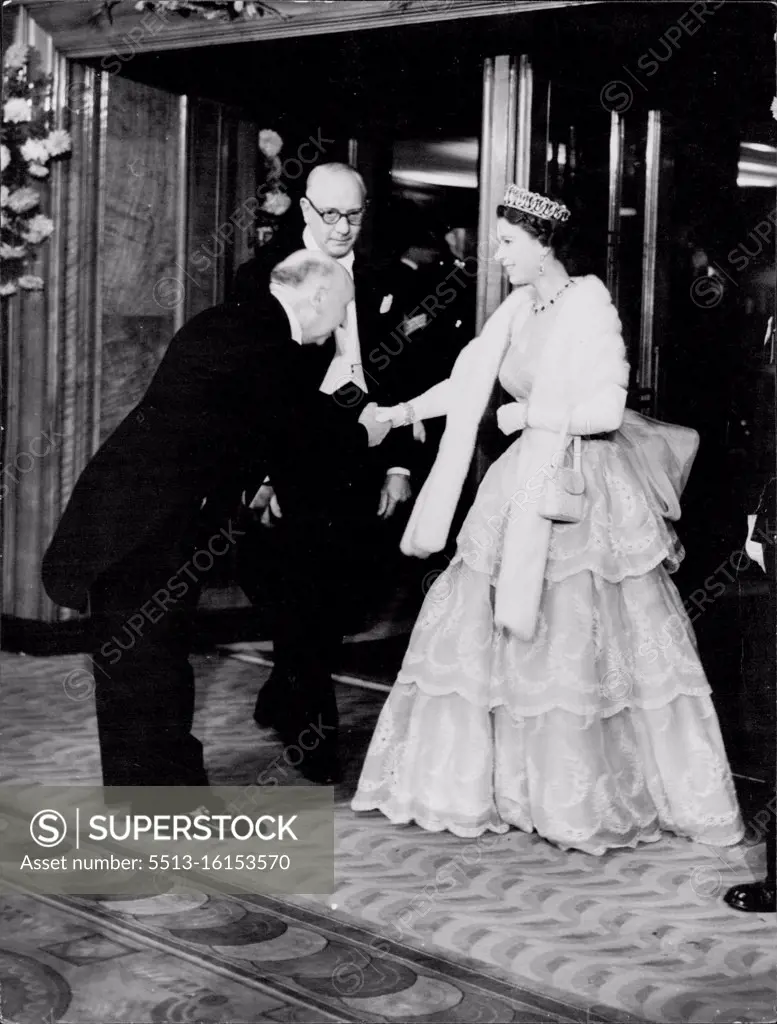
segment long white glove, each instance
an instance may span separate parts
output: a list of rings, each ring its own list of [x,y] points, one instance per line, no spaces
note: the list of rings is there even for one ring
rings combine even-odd
[[[412,407],[415,422],[447,415],[451,399],[452,391],[450,379],[445,379],[422,394],[414,398],[408,404]],[[401,404],[397,406],[379,408],[376,417],[378,421],[391,422],[393,426],[402,426],[405,422],[405,411]]]
[[[392,407],[378,407],[375,413],[375,418],[378,423],[389,423],[395,428],[407,425],[407,409],[406,405],[397,405]]]
[[[572,435],[585,435],[612,431],[619,428],[623,420],[627,394],[624,388],[616,384],[610,384],[601,389],[597,394],[573,407],[566,423],[566,432]],[[562,422],[564,418],[563,407],[539,408],[534,402],[529,409],[528,426],[549,430],[559,430],[564,429]]]
[[[392,427],[401,427],[407,425],[407,405],[399,405],[392,407],[379,407],[375,417],[378,423],[390,423]],[[415,411],[413,408],[412,413],[414,419],[412,423],[412,431],[414,440],[423,443],[426,441],[426,432],[422,420],[415,418]]]
[[[525,428],[527,423],[528,405],[526,401],[517,401],[501,406],[497,411],[497,423],[499,428],[505,435],[509,435]]]

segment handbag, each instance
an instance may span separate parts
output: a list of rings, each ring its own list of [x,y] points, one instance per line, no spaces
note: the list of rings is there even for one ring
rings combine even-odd
[[[547,479],[545,488],[540,500],[538,510],[540,516],[557,523],[576,523],[581,521],[583,516],[585,483],[582,471],[582,453],[581,438],[575,434],[572,444],[573,454],[572,467],[560,465],[552,476]]]

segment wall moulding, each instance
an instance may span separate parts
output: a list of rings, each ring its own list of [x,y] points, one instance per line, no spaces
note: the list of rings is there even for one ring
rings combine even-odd
[[[472,18],[524,13],[561,7],[591,5],[602,0],[445,0],[336,0],[302,2],[271,0],[282,17],[269,14],[265,17],[228,23],[172,16],[162,20],[154,15],[137,11],[133,0],[125,0],[113,9],[113,25],[103,18],[98,26],[91,21],[98,6],[97,0],[21,0],[13,6],[23,6],[40,26],[51,34],[59,53],[70,58],[91,58],[114,54],[128,54],[204,46],[264,41],[272,39],[315,35]]]

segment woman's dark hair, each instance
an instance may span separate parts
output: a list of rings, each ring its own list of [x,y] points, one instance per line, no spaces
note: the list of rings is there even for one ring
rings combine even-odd
[[[555,248],[554,239],[558,237],[561,222],[544,218],[518,210],[511,206],[499,205],[497,209],[497,217],[505,219],[512,225],[519,227],[532,237],[536,239],[544,246],[549,246]]]

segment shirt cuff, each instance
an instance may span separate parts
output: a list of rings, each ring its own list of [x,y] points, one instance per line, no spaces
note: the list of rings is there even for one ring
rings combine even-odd
[[[405,468],[399,467],[393,467],[387,470],[387,475],[391,475],[394,474],[409,477],[411,476],[411,471]]]

